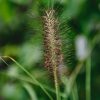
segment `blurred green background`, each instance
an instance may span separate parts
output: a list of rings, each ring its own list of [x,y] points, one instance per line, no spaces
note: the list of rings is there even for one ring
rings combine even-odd
[[[12,57],[22,65],[37,78],[40,82],[44,84],[44,83],[50,86],[51,82],[48,78],[45,70],[43,67],[43,48],[41,27],[40,18],[44,6],[48,5],[48,0],[0,0],[0,56],[10,56]],[[74,33],[76,38],[79,35],[85,35],[88,40],[91,43],[92,40],[98,41],[96,42],[91,55],[92,61],[91,83],[91,100],[100,100],[100,37],[98,37],[100,33],[100,0],[56,0],[55,7],[59,12],[61,11],[63,17],[69,18],[69,22],[68,24],[71,28]],[[27,79],[27,75],[13,62],[9,59],[5,59],[6,63],[7,61],[8,67],[1,59],[0,62],[0,100],[48,100],[47,97],[42,91],[39,87],[32,84],[30,84],[19,79],[20,78]],[[78,78],[78,82],[79,100],[85,100],[85,72],[83,68],[83,71],[79,74]],[[31,94],[31,99],[30,97]]]

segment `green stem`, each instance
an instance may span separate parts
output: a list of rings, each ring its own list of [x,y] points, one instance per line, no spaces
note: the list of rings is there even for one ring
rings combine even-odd
[[[59,100],[60,100],[59,89],[58,79],[57,74],[57,69],[58,68],[54,67],[54,79],[55,83],[56,95],[56,99]]]
[[[63,100],[67,100],[72,90],[77,77],[83,65],[84,61],[83,61],[79,63],[78,64],[70,76],[67,80],[65,86],[66,86],[65,93],[68,93],[65,95],[65,99]],[[65,80],[66,80],[66,79],[65,78]]]
[[[91,57],[88,57],[86,64],[86,100],[91,100]]]
[[[70,76],[69,80],[67,86],[68,84],[68,95],[69,95],[73,87],[75,81],[82,67],[84,62],[80,62],[76,67]]]
[[[75,83],[72,90],[71,95],[71,100],[79,100],[78,95],[77,83],[75,81]]]

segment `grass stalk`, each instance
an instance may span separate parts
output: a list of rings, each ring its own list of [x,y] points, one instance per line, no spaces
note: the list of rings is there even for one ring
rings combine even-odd
[[[91,57],[89,56],[86,63],[86,100],[91,100]]]
[[[59,100],[60,100],[59,90],[58,77],[56,71],[57,73],[57,70],[55,66],[54,75],[55,86],[56,92],[56,99]]]
[[[79,100],[78,95],[77,83],[75,81],[75,85],[74,83],[73,88],[71,94],[71,100]]]

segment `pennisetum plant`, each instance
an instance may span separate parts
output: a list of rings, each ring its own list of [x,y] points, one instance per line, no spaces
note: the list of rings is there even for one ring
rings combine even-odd
[[[42,17],[43,29],[44,47],[44,56],[45,62],[44,60],[44,65],[52,75],[53,76],[56,92],[56,98],[57,100],[61,100],[60,91],[59,79],[60,80],[62,81],[63,78],[61,78],[67,74],[68,82],[64,83],[65,84],[67,89],[66,88],[66,93],[64,98],[66,98],[63,100],[67,100],[70,93],[74,84],[76,78],[83,64],[84,60],[79,62],[77,65],[77,66],[73,71],[72,73],[69,69],[69,67],[71,67],[76,66],[75,53],[74,40],[74,36],[70,30],[69,32],[69,27],[68,27],[65,19],[64,18],[64,23],[57,15],[57,8],[55,11],[54,2],[55,4],[54,0],[51,0],[51,8],[49,4],[49,6],[48,9],[44,10],[44,15]],[[63,52],[64,50],[65,52],[65,53]]]
[[[58,32],[59,28],[58,30],[59,26],[59,23],[57,19],[55,17],[55,10],[53,9],[49,9],[45,11],[45,15],[43,17],[44,33],[44,52],[45,62],[45,66],[53,75],[54,80],[55,84],[57,99],[58,100],[60,100],[59,93],[59,88],[58,79],[60,72],[59,73],[60,69],[59,71],[60,68],[58,68],[63,66],[63,56],[61,50],[62,46],[61,48],[62,44],[59,36],[59,30]]]
[[[77,66],[76,65],[75,54],[74,40],[74,36],[70,30],[69,32],[69,26],[68,28],[67,23],[65,19],[64,20],[60,19],[62,17],[58,17],[57,14],[58,14],[57,9],[55,9],[54,3],[58,0],[47,0],[49,1],[47,9],[43,10],[43,14],[41,15],[43,31],[44,50],[44,64],[45,68],[47,68],[50,74],[51,75],[52,75],[54,81],[56,93],[56,100],[61,100],[61,96],[63,99],[63,100],[67,100],[69,95],[70,95],[71,91],[77,76],[80,71],[80,70],[82,67],[83,63],[85,59],[84,59],[77,64]],[[2,61],[3,61],[7,64],[4,60],[3,58],[8,58],[12,60],[14,62],[33,80],[32,82],[36,82],[34,83],[36,84],[41,87],[41,88],[48,96],[51,100],[53,100],[49,93],[46,90],[45,86],[41,85],[31,74],[12,58],[11,57],[3,56],[5,57],[1,57]],[[64,89],[65,94],[62,95],[60,89],[60,83],[64,85],[65,87],[65,91]],[[76,66],[74,69],[72,72],[69,69],[70,66],[72,68],[74,66]],[[79,49],[78,47],[76,50]],[[79,47],[81,46],[76,46]],[[80,56],[79,54],[78,56]],[[76,98],[75,100],[77,100]]]
[[[59,79],[62,78],[62,75],[68,73],[66,72],[70,73],[69,72],[67,68],[66,66],[65,68],[64,59],[64,54],[62,48],[63,50],[64,41],[62,41],[62,38],[60,32],[63,33],[68,32],[68,26],[67,28],[65,23],[65,27],[66,29],[64,31],[60,29],[63,27],[61,27],[62,23],[61,25],[59,18],[56,16],[57,12],[53,7],[54,3],[53,5],[54,2],[51,0],[51,2],[53,2],[51,7],[47,7],[49,8],[46,10],[44,10],[44,15],[42,16],[43,20],[42,23],[43,21],[43,29],[44,33],[43,31],[44,45],[44,57],[45,61],[44,62],[44,66],[46,67],[53,77],[56,91],[56,96],[57,100],[60,100],[61,98],[59,92],[60,91],[59,88]],[[71,40],[72,40],[69,36],[68,38],[68,33],[67,36],[68,40],[64,43],[68,43],[64,45],[68,45],[67,48],[67,50],[70,49],[70,51],[67,51],[67,58],[68,58],[72,58],[70,57],[73,52],[72,48],[73,46],[72,44],[68,44],[69,42],[72,43]],[[66,61],[67,63],[68,59]],[[71,37],[71,34],[70,35]]]

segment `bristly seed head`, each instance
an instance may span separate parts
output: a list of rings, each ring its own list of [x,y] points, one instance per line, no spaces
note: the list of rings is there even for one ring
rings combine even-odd
[[[49,72],[53,73],[55,71],[57,72],[58,76],[61,74],[60,70],[63,65],[63,59],[62,48],[61,50],[62,46],[62,45],[59,34],[59,25],[58,21],[55,17],[55,10],[47,10],[46,9],[45,14],[43,17],[44,33],[44,54],[45,62],[45,66],[49,71]]]

